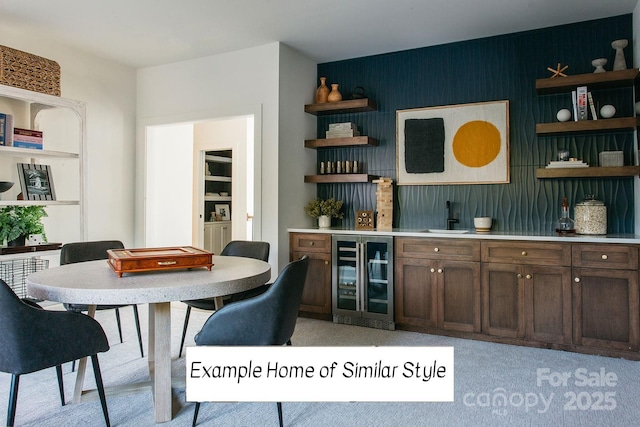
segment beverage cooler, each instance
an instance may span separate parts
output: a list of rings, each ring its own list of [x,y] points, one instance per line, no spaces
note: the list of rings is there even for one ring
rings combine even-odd
[[[382,329],[394,330],[393,273],[393,237],[356,236],[346,235],[333,235],[332,240],[332,311],[334,323],[340,323],[371,327]]]

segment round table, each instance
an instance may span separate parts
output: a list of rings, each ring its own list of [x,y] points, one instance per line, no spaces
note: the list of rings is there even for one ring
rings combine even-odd
[[[65,303],[89,304],[89,316],[95,315],[95,305],[137,304],[149,303],[149,371],[153,386],[156,423],[172,420],[171,403],[171,327],[170,302],[177,301],[226,296],[261,286],[271,279],[270,265],[264,261],[241,257],[223,256],[214,256],[211,272],[204,268],[141,273],[125,273],[120,279],[105,260],[69,264],[32,273],[27,278],[27,292],[34,298]],[[82,359],[79,365],[73,401],[81,401],[86,359]]]

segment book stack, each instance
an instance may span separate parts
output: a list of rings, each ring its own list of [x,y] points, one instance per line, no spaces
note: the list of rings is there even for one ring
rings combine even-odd
[[[13,139],[13,147],[26,148],[36,149],[43,150],[43,132],[41,131],[26,129],[18,128],[14,128]]]
[[[13,116],[10,114],[0,113],[0,146],[13,146],[13,135],[14,131],[13,120]]]
[[[326,138],[342,138],[358,136],[361,134],[358,132],[356,124],[348,122],[345,123],[337,123],[329,124],[329,129],[326,133]]]
[[[550,161],[550,163],[545,167],[548,168],[574,168],[589,167],[589,165],[583,161],[577,160],[572,160],[568,161]]]
[[[591,120],[597,120],[598,118],[592,93],[588,91],[586,86],[578,86],[576,91],[572,91],[572,98],[574,114],[574,120],[578,121],[583,120],[588,120],[590,115]]]

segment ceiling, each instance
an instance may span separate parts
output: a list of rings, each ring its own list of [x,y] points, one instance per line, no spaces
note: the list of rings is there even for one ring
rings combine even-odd
[[[416,48],[632,13],[638,0],[179,0],[112,0],[106,1],[84,0],[1,0],[0,5],[0,26],[37,35],[137,68],[176,62],[253,47],[279,41],[290,46],[319,63]]]

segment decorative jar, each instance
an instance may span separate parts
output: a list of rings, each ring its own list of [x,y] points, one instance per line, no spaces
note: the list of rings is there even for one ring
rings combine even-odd
[[[577,203],[574,210],[575,228],[576,233],[581,234],[588,234],[603,235],[607,233],[607,209],[604,202],[597,200],[592,196],[587,196],[584,201]]]

